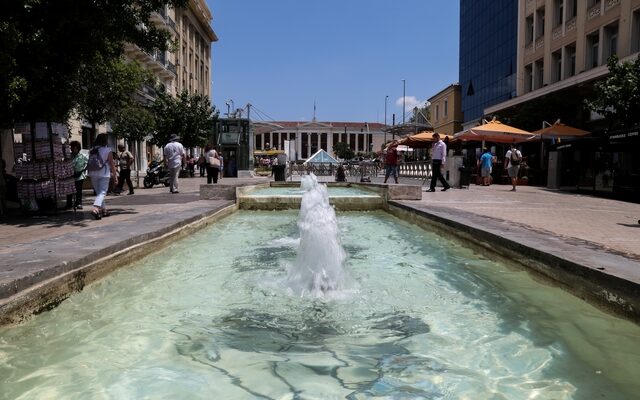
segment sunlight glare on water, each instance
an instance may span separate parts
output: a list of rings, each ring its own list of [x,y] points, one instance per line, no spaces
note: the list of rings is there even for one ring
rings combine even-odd
[[[633,399],[639,393],[640,327],[608,316],[560,290],[537,283],[524,272],[494,262],[450,240],[418,228],[382,212],[338,213],[337,222],[346,258],[344,262],[356,286],[341,297],[299,297],[286,286],[287,266],[296,261],[300,244],[296,211],[284,212],[239,212],[86,288],[56,308],[20,326],[0,329],[0,397],[6,399],[215,399],[281,399],[380,398],[397,399]]]

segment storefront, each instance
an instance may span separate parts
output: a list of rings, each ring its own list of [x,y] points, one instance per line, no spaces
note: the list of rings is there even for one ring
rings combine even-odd
[[[610,132],[597,137],[580,139],[569,143],[556,144],[550,148],[549,180],[553,187],[636,202],[640,202],[640,134],[638,128],[631,130]]]

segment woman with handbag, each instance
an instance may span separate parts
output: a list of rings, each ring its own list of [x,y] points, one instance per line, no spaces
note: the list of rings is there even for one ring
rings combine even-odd
[[[94,147],[90,152],[89,158],[87,162],[87,168],[89,176],[96,195],[93,205],[92,214],[94,218],[98,220],[106,216],[110,215],[106,208],[105,199],[110,182],[113,179],[115,186],[118,182],[118,177],[115,166],[112,149],[108,146],[107,139],[107,135],[103,133],[97,136],[94,143]]]
[[[217,183],[218,179],[219,172],[219,168],[221,164],[219,156],[217,152],[213,146],[207,145],[205,148],[205,155],[207,163],[206,165],[207,173],[207,184]]]

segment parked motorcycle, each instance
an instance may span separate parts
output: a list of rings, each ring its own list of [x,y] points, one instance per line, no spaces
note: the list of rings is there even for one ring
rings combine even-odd
[[[170,186],[169,185],[169,171],[165,168],[163,163],[156,161],[152,161],[143,180],[143,184],[145,188],[151,188],[155,185],[162,184],[166,187]]]

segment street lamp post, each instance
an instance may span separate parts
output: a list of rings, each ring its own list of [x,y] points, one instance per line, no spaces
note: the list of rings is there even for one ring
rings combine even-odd
[[[402,79],[403,85],[403,111],[402,120],[404,125],[405,123],[405,113],[406,105],[405,107],[406,95],[406,80],[404,79]]]
[[[387,94],[385,97],[385,106],[384,123],[385,127],[384,136],[384,143],[386,146],[386,136],[387,118],[387,101],[389,96]]]

